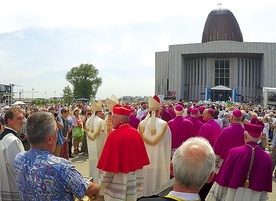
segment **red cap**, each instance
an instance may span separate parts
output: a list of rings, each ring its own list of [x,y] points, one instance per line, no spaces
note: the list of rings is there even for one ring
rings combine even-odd
[[[116,104],[115,106],[114,104],[113,110],[113,114],[116,114],[126,116],[130,116],[130,115],[132,111],[132,109],[128,106],[121,106],[120,104]]]
[[[234,109],[232,113],[233,116],[237,118],[240,118],[242,116],[242,112],[238,109]]]
[[[187,113],[191,113],[191,112],[193,108],[191,107],[190,106],[187,110]]]

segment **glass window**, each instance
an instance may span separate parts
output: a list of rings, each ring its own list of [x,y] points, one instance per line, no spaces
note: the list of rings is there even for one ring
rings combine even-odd
[[[220,77],[224,77],[224,69],[220,69]]]
[[[217,59],[215,62],[215,68],[219,68],[219,61]]]
[[[219,69],[215,69],[215,77],[219,77]]]
[[[229,86],[229,78],[225,78],[225,86]]]
[[[225,68],[228,69],[229,69],[229,60],[225,60]]]
[[[220,60],[220,68],[224,68],[224,60]]]
[[[215,85],[223,85],[229,87],[229,74],[230,76],[229,69],[229,60],[215,60]]]
[[[215,78],[215,84],[216,86],[219,85],[219,78]]]

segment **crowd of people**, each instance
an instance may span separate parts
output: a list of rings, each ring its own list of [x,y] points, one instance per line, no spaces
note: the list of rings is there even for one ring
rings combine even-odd
[[[1,156],[0,174],[1,178],[0,187],[1,191],[0,200],[72,200],[76,197],[80,199],[87,195],[91,200],[96,200],[99,195],[100,188],[104,189],[104,201],[129,200],[206,200],[210,201],[221,200],[266,200],[272,189],[272,176],[276,176],[274,170],[276,163],[276,110],[262,107],[258,105],[252,106],[244,104],[226,103],[171,101],[161,102],[158,96],[153,96],[143,102],[132,102],[120,101],[113,95],[105,100],[67,105],[23,106],[5,107],[0,118],[0,140]],[[68,159],[77,156],[82,153],[88,155],[88,174],[85,179]],[[165,197],[151,194],[168,182],[171,178],[175,179],[173,190]]]

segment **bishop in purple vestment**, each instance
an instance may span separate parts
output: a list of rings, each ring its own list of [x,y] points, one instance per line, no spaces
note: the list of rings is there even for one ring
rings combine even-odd
[[[207,201],[227,199],[232,200],[254,200],[265,200],[268,192],[272,192],[272,162],[270,157],[257,143],[260,138],[263,128],[262,122],[254,121],[255,124],[251,123],[245,123],[244,126],[245,130],[244,134],[245,138],[245,145],[231,149],[229,152],[228,156],[217,176],[217,179],[209,193],[206,199]]]
[[[244,128],[242,122],[242,113],[239,109],[234,109],[230,118],[231,124],[229,127],[224,128],[218,137],[214,145],[214,151],[216,155],[216,173],[218,173],[223,163],[226,159],[230,150],[235,147],[238,147],[244,145]]]
[[[206,138],[212,146],[213,147],[221,131],[221,128],[219,124],[215,121],[213,117],[214,115],[214,111],[212,108],[208,108],[204,110],[203,115],[203,120],[207,122],[205,123],[204,123],[199,131],[198,135],[197,136]]]
[[[184,109],[182,105],[176,105],[175,108],[176,117],[168,122],[169,127],[170,127],[172,139],[172,153],[185,141],[189,138],[195,136],[194,129],[194,127],[191,121],[185,119],[182,115]]]
[[[135,109],[132,109],[132,111],[129,117],[129,125],[135,129],[137,129],[140,122],[140,121],[141,120],[136,117],[137,113]]]
[[[191,121],[193,124],[195,132],[195,136],[197,136],[198,133],[203,124],[199,119],[198,121],[199,111],[197,108],[193,108],[189,117],[186,118],[186,119]]]

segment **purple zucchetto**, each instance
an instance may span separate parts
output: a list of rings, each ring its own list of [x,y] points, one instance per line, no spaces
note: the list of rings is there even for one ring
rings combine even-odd
[[[242,112],[238,109],[234,109],[232,113],[233,116],[237,118],[240,118],[242,116]]]
[[[184,107],[181,105],[179,104],[175,106],[174,109],[174,110],[177,116],[178,115],[179,116],[180,114],[181,116],[184,110]]]
[[[200,112],[203,113],[203,111],[207,108],[204,106],[200,106],[199,109]]]
[[[195,115],[199,113],[199,109],[195,108],[193,108],[191,112],[192,115]]]
[[[264,126],[263,122],[259,121],[260,120],[256,117],[252,117],[250,121],[250,123],[245,123],[244,126],[245,131],[247,131],[251,137],[255,138],[259,138],[261,136]]]

